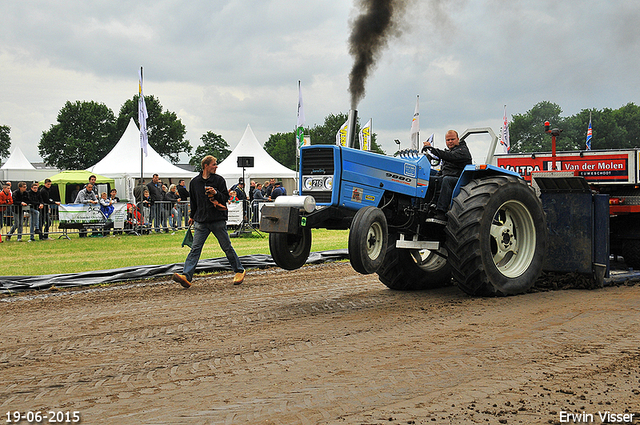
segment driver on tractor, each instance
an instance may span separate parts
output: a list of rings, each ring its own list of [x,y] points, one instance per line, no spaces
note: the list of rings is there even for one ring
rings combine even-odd
[[[438,174],[441,178],[441,187],[439,196],[436,205],[436,209],[435,216],[429,220],[441,224],[446,224],[447,218],[446,214],[450,206],[453,190],[463,170],[466,165],[472,164],[472,157],[465,141],[460,141],[457,131],[449,130],[446,134],[445,139],[448,150],[443,150],[433,147],[429,141],[424,142],[422,152],[427,152],[444,161]]]

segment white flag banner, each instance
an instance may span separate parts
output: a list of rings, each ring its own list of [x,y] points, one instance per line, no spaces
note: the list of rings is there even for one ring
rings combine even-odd
[[[410,150],[419,150],[419,133],[420,129],[419,122],[419,94],[416,99],[416,105],[411,127],[411,133],[410,137],[411,143]]]
[[[147,128],[147,124],[148,114],[144,98],[143,91],[143,81],[142,68],[140,68],[139,75],[139,89],[138,112],[138,119],[140,126],[140,145],[143,150],[145,156],[147,156],[148,136]]]
[[[298,149],[304,145],[304,131],[303,126],[305,122],[305,118],[303,106],[303,102],[301,92],[301,84],[299,80],[299,95],[297,111],[297,122],[296,126],[297,130],[296,131],[297,135]]]
[[[359,134],[359,139],[360,149],[366,151],[371,151],[371,145],[372,123],[372,119],[370,119],[361,130]]]
[[[336,135],[336,145],[339,146],[346,147],[347,145],[347,137],[348,119],[340,128]]]
[[[509,153],[510,151],[510,140],[508,126],[508,122],[506,110],[506,104],[504,108],[503,124],[500,143],[502,145],[504,154],[505,153]]]

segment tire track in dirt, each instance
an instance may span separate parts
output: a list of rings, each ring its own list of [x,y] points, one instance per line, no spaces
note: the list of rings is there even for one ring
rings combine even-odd
[[[630,295],[638,299],[637,288],[609,288],[599,291],[553,292],[498,299],[472,299],[451,288],[415,293],[387,291],[374,276],[358,276],[345,264],[306,267],[294,272],[261,271],[249,273],[246,285],[232,287],[227,276],[200,279],[188,292],[171,284],[131,286],[121,291],[72,293],[67,296],[12,302],[0,315],[8,341],[0,351],[0,399],[2,407],[11,409],[62,408],[81,410],[84,423],[106,423],[105,417],[120,423],[244,423],[271,421],[279,423],[367,423],[382,414],[425,419],[448,410],[445,399],[470,404],[478,397],[499,396],[545,378],[542,372],[575,375],[593,362],[606,363],[635,351],[632,342],[638,341],[637,308],[627,302]],[[598,299],[598,308],[593,308],[592,299]]]

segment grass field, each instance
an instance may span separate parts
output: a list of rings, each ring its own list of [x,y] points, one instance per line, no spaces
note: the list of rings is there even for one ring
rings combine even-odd
[[[182,230],[171,234],[154,234],[139,236],[124,235],[120,236],[78,238],[77,234],[71,236],[71,240],[57,239],[57,235],[50,235],[53,239],[48,241],[24,242],[19,243],[14,239],[0,245],[4,253],[2,275],[10,276],[23,275],[39,275],[77,272],[117,268],[140,265],[169,264],[183,262],[189,251],[188,247],[180,247],[186,231]],[[320,251],[347,248],[348,231],[314,229],[311,251]],[[239,256],[254,254],[269,254],[268,233],[262,238],[255,232],[250,235],[232,239],[232,244]],[[210,235],[203,249],[202,258],[216,258],[224,256],[215,238]]]

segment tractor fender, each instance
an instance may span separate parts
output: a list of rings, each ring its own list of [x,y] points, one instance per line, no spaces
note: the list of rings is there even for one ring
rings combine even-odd
[[[515,177],[522,180],[522,177],[519,173],[495,166],[487,164],[483,164],[481,165],[467,165],[460,176],[452,194],[452,201],[460,192],[461,188],[473,180],[495,176],[506,175]]]

